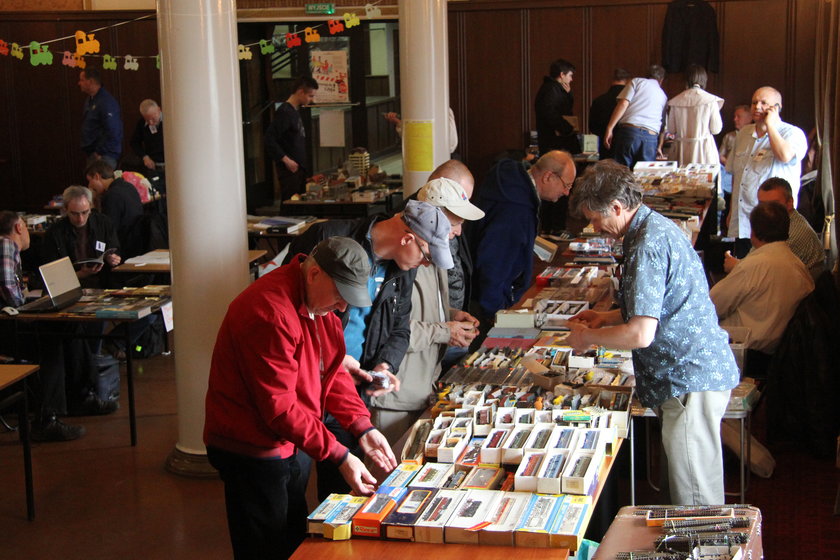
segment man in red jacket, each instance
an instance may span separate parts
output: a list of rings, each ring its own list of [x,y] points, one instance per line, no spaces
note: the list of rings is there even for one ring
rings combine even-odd
[[[358,395],[353,380],[342,364],[345,354],[341,323],[333,310],[344,310],[348,304],[362,307],[371,305],[367,284],[370,267],[366,253],[358,243],[348,238],[334,237],[320,242],[308,257],[299,254],[290,263],[257,280],[232,302],[220,329],[213,354],[207,395],[204,435],[208,458],[224,480],[228,522],[235,558],[287,558],[304,538],[307,510],[304,487],[295,454],[298,447],[317,461],[332,460],[355,494],[370,495],[376,483],[360,459],[348,451],[322,423],[325,412],[331,413],[346,430],[358,438],[362,448],[372,461],[389,473],[397,464],[386,438],[371,425],[369,412]]]

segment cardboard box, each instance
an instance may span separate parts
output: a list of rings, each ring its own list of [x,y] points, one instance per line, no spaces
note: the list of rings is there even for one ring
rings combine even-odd
[[[505,546],[514,546],[514,533],[519,524],[520,519],[531,500],[531,493],[518,492],[504,492],[486,517],[481,530],[478,535],[480,545]]]
[[[555,423],[540,423],[534,425],[531,434],[525,444],[524,449],[525,452],[534,451],[538,451],[545,452],[556,427]]]
[[[546,548],[550,546],[550,530],[553,525],[554,519],[562,514],[564,508],[565,496],[561,495],[554,495],[532,494],[532,498],[520,518],[519,525],[515,531],[514,538],[515,545],[519,547],[539,547]]]
[[[578,450],[573,452],[568,461],[563,473],[562,484],[563,493],[570,494],[588,495],[593,491],[597,483],[598,475],[600,471],[603,458],[603,452],[597,449],[593,450]],[[579,463],[588,464],[582,474],[575,472],[577,470]],[[577,439],[580,443],[581,438]]]
[[[421,469],[422,465],[411,463],[401,463],[391,472],[381,484],[380,486],[396,488],[409,486],[409,484],[414,477]]]
[[[494,428],[487,437],[482,445],[480,452],[480,460],[481,464],[492,465],[497,465],[501,464],[502,456],[502,448],[511,431],[510,429],[504,428]]]
[[[473,544],[478,544],[480,525],[486,518],[488,513],[492,511],[495,504],[504,493],[490,490],[468,490],[456,511],[452,514],[445,527],[444,539],[446,543]]]
[[[437,490],[429,488],[408,488],[408,492],[382,522],[383,533],[386,538],[405,540],[412,540],[414,536],[414,525],[420,518],[424,510],[430,503]]]
[[[348,496],[349,499],[342,501],[342,506],[332,511],[323,522],[323,537],[330,540],[346,540],[351,537],[352,529],[352,519],[368,500],[367,496]]]
[[[476,466],[470,471],[459,489],[466,490],[470,490],[474,489],[481,490],[497,490],[501,484],[505,476],[505,471],[501,468],[489,466]]]
[[[471,439],[469,433],[460,433],[448,431],[439,447],[437,449],[437,456],[438,462],[445,462],[454,463],[457,458],[461,455]]]
[[[412,488],[439,488],[442,484],[453,472],[453,464],[449,463],[439,463],[431,462],[423,465],[422,469],[414,477],[411,484]]]
[[[377,538],[381,536],[381,523],[396,506],[398,502],[407,492],[407,488],[403,487],[397,488],[391,488],[381,487],[374,495],[373,494],[353,518],[352,525],[352,536],[373,537]]]
[[[473,426],[473,433],[477,436],[487,436],[493,427],[493,420],[495,416],[495,405],[481,405],[483,406],[478,406],[474,409]]]
[[[519,425],[513,429],[503,444],[502,451],[501,462],[504,464],[516,465],[520,463],[523,455],[525,444],[532,431],[532,425]]]
[[[433,429],[430,433],[428,439],[426,440],[424,452],[426,457],[433,458],[437,458],[439,449],[448,433],[448,429]]]
[[[480,450],[486,438],[472,438],[462,454],[455,463],[455,469],[469,471],[481,464],[480,457]]]
[[[516,416],[516,408],[514,407],[503,406],[498,408],[496,412],[494,424],[496,428],[512,428],[514,424]]]
[[[533,328],[535,325],[535,314],[532,310],[524,309],[505,309],[496,312],[495,321],[495,326],[505,328]]]
[[[323,524],[326,518],[339,509],[352,497],[347,494],[342,494],[332,493],[318,506],[311,512],[307,518],[307,532],[313,534],[323,534]]]
[[[552,449],[546,453],[536,477],[536,491],[541,493],[552,494],[558,494],[562,492],[562,478],[563,472],[568,464],[572,451],[563,449]]]
[[[439,489],[414,525],[414,538],[416,542],[420,542],[440,544],[444,543],[444,528],[451,515],[455,512],[463,498],[466,496],[466,492],[455,490]]]
[[[406,443],[403,448],[400,458],[401,462],[406,463],[413,463],[422,465],[425,461],[425,445],[432,430],[433,422],[431,419],[420,419],[415,422],[410,431]]]
[[[592,514],[592,507],[591,496],[567,496],[565,502],[566,506],[562,516],[557,516],[551,529],[549,538],[550,546],[554,548],[567,548],[573,552],[577,551],[581,543],[587,528],[589,520]]]
[[[537,492],[537,476],[541,467],[546,454],[543,452],[526,452],[523,457],[522,461],[516,471],[515,476],[515,490],[518,492]]]

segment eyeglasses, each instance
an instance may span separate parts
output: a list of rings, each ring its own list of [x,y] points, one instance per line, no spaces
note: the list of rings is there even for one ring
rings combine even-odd
[[[422,255],[425,261],[429,263],[429,264],[433,264],[432,257],[427,251],[420,243],[421,239],[417,234],[412,231],[407,229],[405,232],[414,235],[416,242],[416,244]]]
[[[562,184],[564,189],[569,193],[573,185],[573,182],[568,184],[558,172],[551,172],[561,183]]]

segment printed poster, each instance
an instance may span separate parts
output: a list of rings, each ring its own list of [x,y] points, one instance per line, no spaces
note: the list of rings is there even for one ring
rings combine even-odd
[[[347,51],[343,50],[331,51],[322,51],[312,50],[310,54],[310,67],[312,76],[319,85],[314,100],[314,104],[335,103],[349,103],[348,66]]]

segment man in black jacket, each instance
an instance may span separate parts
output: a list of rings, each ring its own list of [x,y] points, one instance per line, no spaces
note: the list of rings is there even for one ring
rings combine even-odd
[[[409,201],[404,211],[390,218],[378,216],[354,220],[333,220],[315,224],[290,244],[287,260],[300,253],[309,253],[320,241],[333,236],[349,237],[359,242],[367,253],[371,261],[371,275],[368,286],[373,304],[368,309],[349,306],[345,312],[339,314],[342,321],[348,356],[354,358],[344,361],[348,371],[362,382],[369,382],[373,379],[367,371],[383,372],[398,389],[396,374],[409,344],[410,328],[411,296],[416,267],[433,265],[443,269],[452,268],[453,262],[449,247],[450,222],[441,209],[423,202]],[[330,464],[318,464],[319,500],[332,492],[346,493],[345,484],[337,472],[330,472]],[[353,438],[328,418],[326,423],[342,443],[353,450],[356,446]],[[367,396],[376,396],[386,391],[371,387],[366,390]],[[302,472],[306,471],[307,465],[301,462]]]
[[[540,154],[544,154],[554,150],[565,150],[572,154],[580,153],[580,147],[575,128],[565,117],[573,116],[573,95],[570,88],[575,68],[573,64],[563,59],[558,59],[551,64],[549,76],[545,76],[535,99],[536,124],[538,136],[538,142]]]
[[[292,195],[304,192],[307,172],[306,134],[300,114],[300,108],[313,102],[318,83],[312,77],[302,76],[293,82],[290,96],[277,108],[274,119],[265,133],[265,146],[267,154],[274,161],[280,184],[282,200],[288,200]]]
[[[603,138],[605,134],[608,123],[617,103],[617,97],[632,76],[626,69],[618,68],[614,70],[611,84],[609,89],[603,94],[594,99],[590,108],[589,115],[589,127],[590,131],[599,137],[599,160],[608,159],[613,157],[613,149],[606,147],[603,143]]]
[[[135,187],[123,179],[115,177],[114,169],[106,161],[100,160],[92,163],[86,170],[86,177],[88,181],[88,186],[99,198],[99,205],[102,212],[110,219],[117,234],[123,254],[127,259],[145,252],[148,240],[144,238],[140,221],[144,212],[139,193]]]
[[[63,192],[63,205],[66,216],[58,220],[46,232],[41,255],[44,263],[53,261],[66,256],[74,263],[104,255],[104,264],[81,265],[76,273],[83,287],[90,288],[108,287],[107,275],[111,268],[120,264],[121,258],[117,253],[120,248],[118,237],[111,221],[107,216],[92,210],[93,196],[90,188],[79,186],[70,186]],[[105,254],[109,248],[118,251]]]

